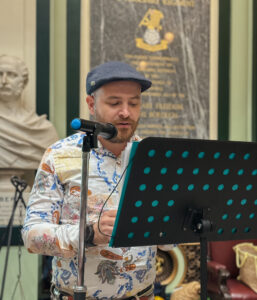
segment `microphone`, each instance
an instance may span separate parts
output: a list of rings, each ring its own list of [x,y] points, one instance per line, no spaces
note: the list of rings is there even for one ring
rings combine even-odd
[[[117,135],[118,132],[115,126],[110,123],[106,123],[91,121],[78,118],[71,120],[71,127],[75,130],[79,130],[84,132],[91,133],[102,136],[105,139],[109,140],[113,138]]]

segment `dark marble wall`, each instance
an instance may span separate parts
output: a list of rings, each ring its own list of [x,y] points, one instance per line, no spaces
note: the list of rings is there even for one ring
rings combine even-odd
[[[129,63],[143,73],[153,82],[152,88],[143,94],[142,114],[138,132],[141,137],[152,136],[195,138],[209,138],[209,64],[210,4],[210,0],[90,0],[91,22],[90,34],[91,38],[90,52],[90,61],[91,67],[110,60],[119,60]]]

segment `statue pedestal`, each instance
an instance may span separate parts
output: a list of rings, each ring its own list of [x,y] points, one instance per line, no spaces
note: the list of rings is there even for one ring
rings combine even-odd
[[[25,203],[27,203],[29,197],[30,191],[30,185],[34,182],[31,182],[32,173],[34,177],[34,171],[30,171],[13,169],[0,169],[0,226],[7,226],[13,209],[15,192],[15,188],[11,182],[11,177],[16,176],[26,181],[26,182],[30,181],[29,184],[23,193],[23,198]],[[20,201],[17,206],[14,218],[13,225],[19,225],[23,224],[25,213],[25,209],[21,201]]]

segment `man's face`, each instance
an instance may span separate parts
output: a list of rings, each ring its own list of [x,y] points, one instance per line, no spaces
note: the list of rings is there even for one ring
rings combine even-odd
[[[128,142],[134,133],[137,127],[139,120],[140,115],[141,99],[141,87],[138,83],[131,81],[115,81],[107,84],[103,86],[97,91],[95,96],[92,100],[91,106],[88,100],[90,113],[95,116],[95,120],[99,122],[111,123],[118,129],[118,134],[115,138],[109,141],[116,143],[121,143]]]
[[[20,97],[24,87],[24,83],[22,75],[19,67],[16,63],[16,62],[4,59],[3,59],[1,60],[0,61],[0,101],[8,101],[19,98]]]

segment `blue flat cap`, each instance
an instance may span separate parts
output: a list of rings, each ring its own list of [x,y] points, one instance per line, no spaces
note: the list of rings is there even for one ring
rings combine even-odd
[[[88,95],[90,95],[96,90],[105,84],[115,81],[125,80],[138,82],[141,86],[141,93],[151,87],[152,84],[150,80],[146,79],[143,75],[138,72],[132,67],[126,63],[115,61],[111,61],[106,63],[105,63],[98,66],[93,69],[88,73],[86,81],[86,90]]]

